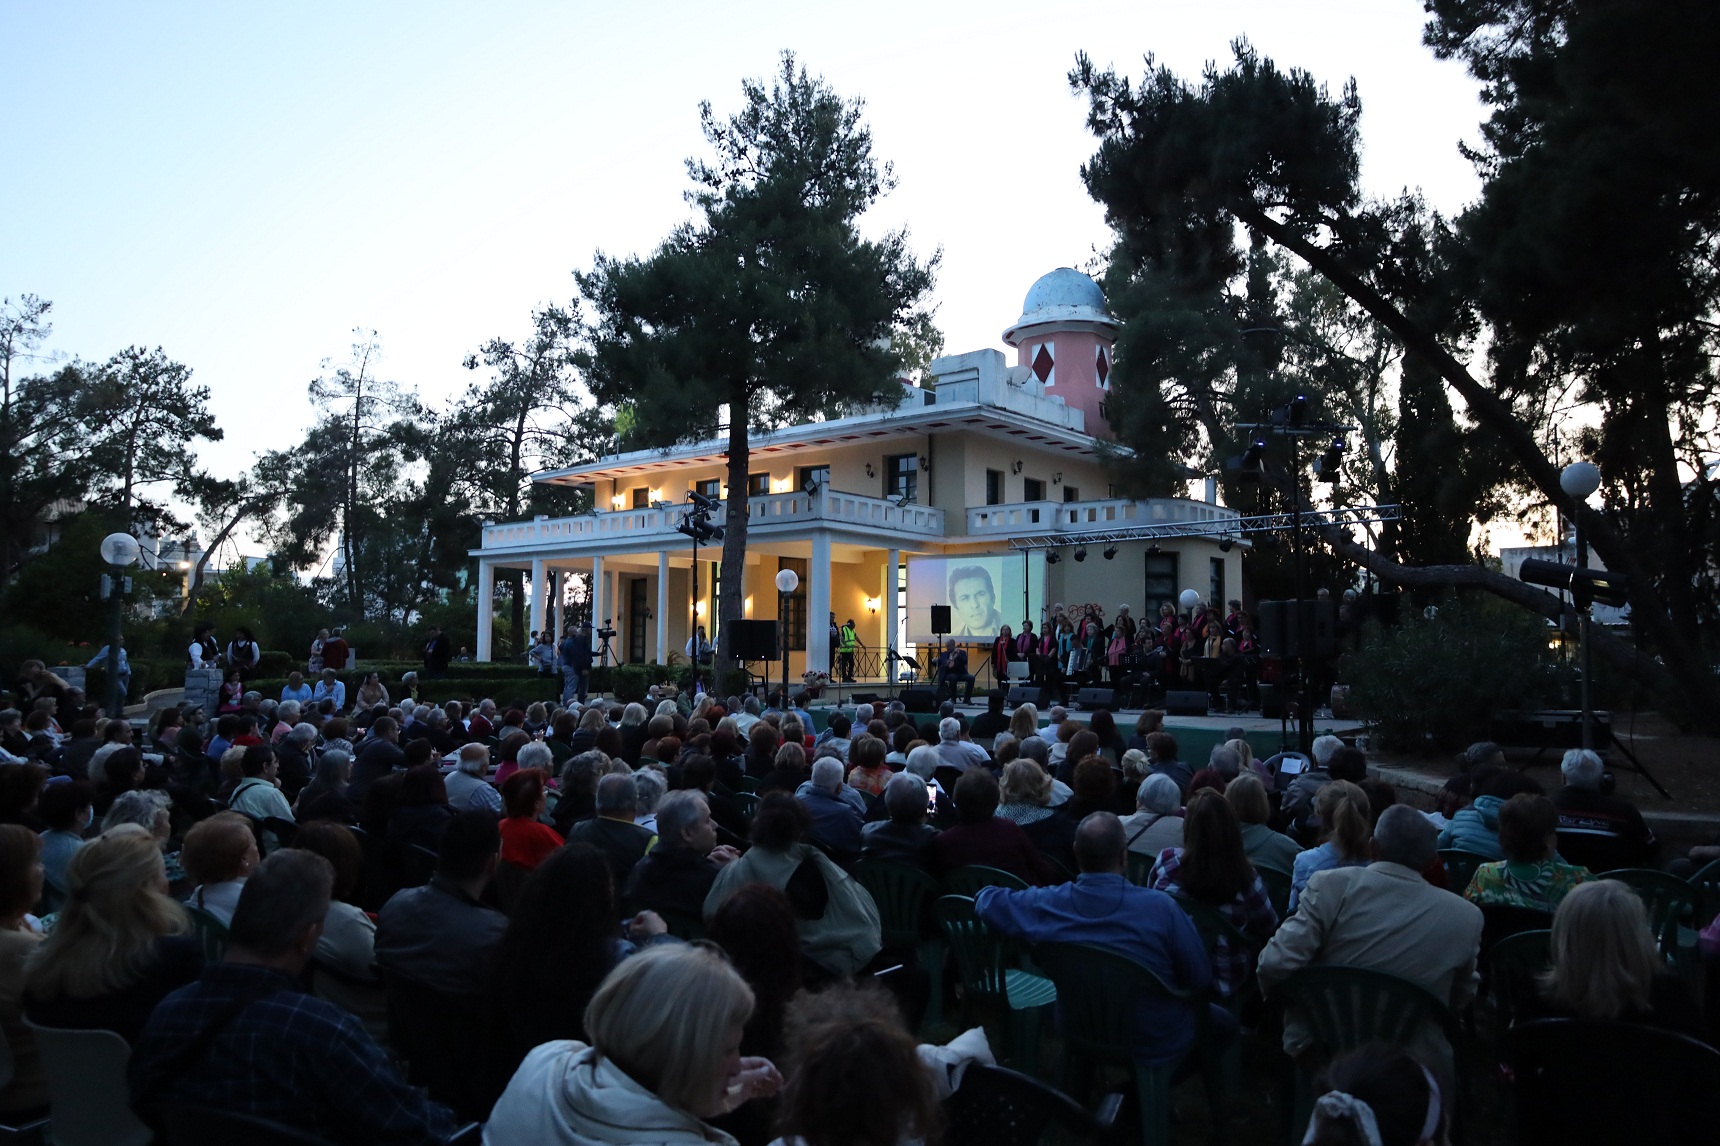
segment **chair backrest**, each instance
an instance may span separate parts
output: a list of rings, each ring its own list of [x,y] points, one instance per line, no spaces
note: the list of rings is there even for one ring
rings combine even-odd
[[[1575,1142],[1695,1143],[1714,1140],[1714,1096],[1720,1092],[1720,1052],[1686,1036],[1643,1025],[1575,1019],[1547,1019],[1517,1025],[1504,1032],[1506,1051],[1515,1075],[1518,1141],[1523,1146],[1563,1146]]]
[[[469,997],[453,996],[417,982],[389,968],[384,975],[390,1048],[408,1061],[408,1081],[427,1088],[431,1097],[453,1108],[464,1120],[486,1119],[515,1065],[506,1053],[500,1017],[480,994]]]
[[[1028,886],[1026,881],[1012,873],[996,868],[983,865],[967,865],[950,870],[943,878],[943,889],[950,894],[973,898],[981,887],[997,886],[1015,890],[1025,890]]]
[[[1501,1023],[1507,1025],[1515,1021],[1523,1001],[1537,991],[1536,977],[1551,965],[1551,930],[1531,930],[1514,932],[1486,949],[1488,976]]]
[[[1280,922],[1290,915],[1289,903],[1293,880],[1292,874],[1267,865],[1255,864],[1255,871],[1260,877]]]
[[[733,802],[740,813],[750,822],[762,801],[762,797],[755,792],[749,791],[736,794],[733,798]]]
[[[1461,849],[1440,849],[1438,853],[1446,873],[1448,890],[1460,895],[1467,889],[1477,867],[1483,863],[1492,862],[1491,857]]]
[[[1031,664],[1027,661],[1009,661],[1006,667],[1006,679],[1014,681],[1028,681],[1031,676]]]
[[[1228,939],[1230,943],[1242,950],[1258,950],[1263,944],[1240,929],[1214,907],[1179,891],[1171,893],[1173,898],[1195,926],[1210,957],[1216,950],[1218,941],[1221,936]]]
[[[399,861],[403,887],[418,887],[427,884],[435,873],[439,858],[436,852],[421,845],[404,843],[396,846],[395,851]]]
[[[953,792],[964,771],[952,765],[940,764],[934,769],[934,778],[946,792]]]
[[[1101,1063],[1133,1064],[1137,1044],[1136,1029],[1137,1003],[1147,998],[1181,1001],[1194,1009],[1197,1001],[1192,995],[1169,986],[1152,969],[1115,952],[1088,944],[1040,943],[1032,947],[1034,961],[1055,984],[1065,1041],[1069,1050]],[[1205,1006],[1195,1008],[1204,1016]]]
[[[1344,966],[1314,966],[1292,974],[1275,992],[1300,1015],[1315,1044],[1335,1056],[1374,1041],[1400,1046],[1410,1042],[1425,1023],[1435,1023],[1451,1040],[1456,1030],[1448,1006],[1421,986],[1381,971]]]
[[[1601,878],[1623,882],[1632,887],[1643,901],[1649,917],[1649,923],[1664,951],[1669,951],[1675,943],[1677,927],[1693,915],[1697,900],[1697,890],[1687,881],[1655,869],[1619,869],[1601,874]]]
[[[906,947],[915,945],[922,939],[929,904],[941,894],[942,888],[936,880],[922,869],[904,863],[862,858],[849,872],[871,895],[878,909],[882,930],[882,940],[886,947]]]
[[[1122,1095],[1110,1094],[1097,1113],[1090,1112],[1066,1094],[1030,1075],[998,1066],[976,1063],[967,1066],[960,1086],[943,1103],[945,1130],[942,1139],[944,1146],[1038,1146],[1053,1123],[1061,1130],[1058,1141],[1099,1141],[1113,1125]]]
[[[1487,905],[1482,907],[1484,921],[1481,946],[1481,952],[1489,952],[1497,943],[1517,933],[1550,930],[1553,916],[1549,912],[1512,906],[1496,905]]]
[[[4,1029],[0,1027],[0,1091],[10,1085],[15,1073],[15,1060]]]
[[[997,998],[1006,996],[1006,953],[1003,939],[976,917],[973,898],[959,895],[944,895],[937,900],[936,908],[941,927],[953,953],[963,985],[969,994]]]
[[[299,827],[294,821],[271,816],[263,818],[262,823],[264,830],[274,835],[277,841],[278,847],[290,847],[295,839]]]
[[[331,1146],[329,1140],[304,1130],[247,1114],[199,1106],[165,1106],[161,1112],[161,1120],[172,1146],[227,1146],[232,1143],[244,1143],[248,1146]]]
[[[153,1140],[153,1134],[131,1109],[127,1079],[130,1049],[123,1037],[112,1031],[39,1027],[25,1019],[25,1025],[34,1036],[47,1077],[52,1114],[53,1139],[57,1146],[143,1146]]]
[[[1696,894],[1695,915],[1690,926],[1700,931],[1720,913],[1720,860],[1714,860],[1696,872],[1688,880]]]
[[[228,941],[228,928],[221,920],[206,910],[190,904],[183,905],[190,916],[195,931],[202,945],[206,962],[210,963],[219,962],[224,956]]]
[[[1132,884],[1142,887],[1150,887],[1150,873],[1158,857],[1146,853],[1129,850],[1126,856],[1126,878]]]

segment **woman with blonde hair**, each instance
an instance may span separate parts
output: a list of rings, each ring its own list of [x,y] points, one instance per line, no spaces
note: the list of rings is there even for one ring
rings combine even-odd
[[[1294,840],[1270,827],[1271,808],[1265,787],[1258,775],[1252,771],[1243,771],[1224,788],[1224,797],[1235,812],[1240,824],[1244,849],[1251,863],[1272,868],[1286,874],[1293,873],[1296,860],[1302,849]]]
[[[1021,826],[1037,823],[1054,815],[1055,811],[1050,805],[1053,778],[1032,758],[1019,758],[1009,762],[1004,769],[999,803],[995,815]]]
[[[1698,1008],[1681,979],[1666,972],[1640,896],[1626,883],[1601,878],[1569,889],[1554,915],[1551,936],[1551,968],[1541,979],[1539,999],[1526,1000],[1523,1018],[1564,1017],[1636,1023],[1674,1031],[1707,1041]]]
[[[732,1111],[750,1099],[775,1095],[783,1083],[770,1060],[739,1055],[742,1032],[755,1004],[751,989],[715,946],[676,944],[653,947],[621,962],[596,991],[583,1016],[589,1043],[563,1039],[544,1043],[527,1055],[491,1112],[484,1134],[486,1143],[532,1142],[546,1146],[589,1146],[593,1143],[654,1143],[669,1146],[735,1146],[735,1140],[705,1121]]]
[[[1298,854],[1294,863],[1289,907],[1292,912],[1296,909],[1300,893],[1314,874],[1329,869],[1368,865],[1367,844],[1372,835],[1369,800],[1359,785],[1343,780],[1334,780],[1320,787],[1313,805],[1321,826],[1321,844]]]
[[[188,876],[197,883],[188,902],[226,925],[230,923],[245,881],[260,861],[256,836],[247,817],[235,812],[220,812],[194,825],[186,835],[180,858]]]
[[[1032,736],[1039,735],[1038,714],[1037,706],[1030,702],[1024,702],[1016,707],[1011,715],[1007,731],[1019,741],[1023,741]]]
[[[159,845],[146,829],[132,823],[110,829],[77,850],[66,867],[67,901],[57,917],[53,931],[31,956],[25,975],[25,1016],[44,1026],[112,1030],[133,1043],[159,1000],[171,991],[198,978],[203,966],[202,944],[188,933],[191,925],[183,909],[167,895],[167,877]]]

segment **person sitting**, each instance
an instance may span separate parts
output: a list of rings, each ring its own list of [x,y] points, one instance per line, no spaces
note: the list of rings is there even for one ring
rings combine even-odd
[[[545,773],[535,768],[517,771],[502,785],[500,793],[506,813],[500,825],[502,861],[528,872],[533,870],[564,843],[564,838],[551,827],[540,821],[547,802]]]
[[[795,909],[804,955],[830,977],[849,976],[868,964],[882,949],[881,926],[877,908],[870,895],[824,853],[804,842],[811,824],[803,802],[782,792],[766,795],[754,817],[751,849],[721,870],[703,906],[703,915],[708,921],[740,887],[756,881],[785,891]]]
[[[1439,1084],[1425,1065],[1402,1049],[1375,1043],[1339,1056],[1321,1073],[1305,1142],[1314,1146],[1439,1146],[1447,1142],[1448,1117]]]
[[[623,923],[605,857],[588,845],[572,844],[549,857],[524,883],[498,950],[492,980],[496,1009],[506,1024],[515,1064],[534,1047],[553,1040],[586,1038],[582,1017],[601,982],[623,959],[651,943],[669,941],[664,920],[653,911],[641,910]]]
[[[738,1056],[743,1031],[754,1006],[753,993],[719,950],[707,945],[670,944],[653,947],[621,962],[594,995],[582,1018],[589,1042],[558,1040],[539,1045],[526,1056],[492,1111],[484,1133],[487,1142],[545,1146],[586,1146],[598,1142],[648,1141],[683,1146],[734,1141],[704,1122],[729,1112],[753,1098],[774,1096],[783,1080],[768,1059]]]
[[[906,772],[894,775],[886,786],[881,802],[887,811],[888,819],[865,824],[862,833],[861,858],[903,863],[925,868],[927,846],[938,833],[925,823],[929,804],[935,800],[935,789],[930,789],[922,778]]]
[[[437,766],[429,762],[410,766],[402,776],[394,807],[388,819],[387,841],[397,847],[413,845],[433,851],[437,848],[442,832],[456,813],[449,803],[444,782]]]
[[[1594,877],[1587,869],[1562,862],[1557,855],[1557,812],[1551,800],[1539,794],[1519,793],[1504,803],[1497,812],[1498,838],[1504,857],[1501,861],[1479,864],[1463,896],[1482,907],[1498,906],[1553,913],[1572,888]]]
[[[256,835],[249,819],[235,812],[221,812],[197,823],[186,835],[180,855],[180,861],[189,877],[197,883],[188,900],[189,904],[206,912],[224,926],[229,924],[246,880],[260,861]]]
[[[296,819],[301,822],[329,820],[350,824],[356,823],[358,818],[357,808],[347,795],[352,766],[350,753],[339,749],[326,749],[318,756],[315,774],[310,782],[301,792],[294,808]]]
[[[1239,753],[1227,744],[1219,743],[1211,749],[1207,766],[1195,774],[1190,783],[1190,794],[1205,789],[1215,790],[1222,794],[1228,784],[1241,773],[1243,762]]]
[[[677,790],[664,796],[657,809],[658,844],[635,864],[620,898],[630,910],[649,910],[695,920],[701,917],[704,904],[722,866],[739,857],[738,849],[717,845],[717,827],[702,791]]]
[[[1081,873],[1074,883],[1016,891],[993,886],[980,889],[974,902],[977,917],[1004,936],[1029,943],[1079,943],[1105,948],[1145,965],[1175,990],[1205,992],[1213,974],[1204,946],[1192,922],[1171,897],[1160,891],[1133,886],[1124,877],[1126,838],[1121,821],[1112,812],[1094,812],[1081,821],[1075,834],[1074,852]],[[1138,1060],[1156,1064],[1179,1059],[1195,1038],[1194,1017],[1183,1004],[1145,997],[1139,1002],[1135,1027]],[[1226,1030],[1234,1030],[1234,1021],[1214,1003],[1213,1016]]]
[[[1597,873],[1648,865],[1659,844],[1635,806],[1624,800],[1601,792],[1604,766],[1598,754],[1586,749],[1567,750],[1560,764],[1564,785],[1551,797],[1559,814],[1558,852],[1566,861]]]
[[[235,914],[224,961],[206,968],[199,980],[168,995],[150,1018],[130,1057],[129,1079],[133,1106],[145,1120],[158,1120],[161,1110],[177,1105],[210,1107],[275,1120],[339,1143],[444,1142],[454,1131],[453,1113],[407,1085],[356,1017],[334,1004],[302,993],[296,982],[321,937],[335,875],[329,861],[309,851],[288,848],[269,857],[252,878]]]
[[[370,785],[380,778],[404,769],[406,765],[404,753],[399,744],[399,727],[392,717],[381,716],[372,723],[369,734],[358,747],[353,763],[353,777],[349,784],[349,797],[361,803]]]
[[[973,768],[964,773],[953,792],[958,824],[940,833],[927,847],[927,856],[932,872],[940,877],[961,866],[984,865],[1007,871],[1032,885],[1042,886],[1055,882],[1055,874],[1029,836],[1013,822],[996,815],[1000,789],[997,781],[986,768]]]
[[[503,814],[503,802],[497,788],[487,780],[490,756],[488,746],[469,742],[459,748],[456,769],[445,778],[448,803],[455,811],[482,810],[499,815]]]
[[[1266,994],[1301,968],[1317,965],[1353,967],[1382,971],[1419,985],[1458,1012],[1474,996],[1483,918],[1480,909],[1460,897],[1429,885],[1420,874],[1436,856],[1437,830],[1413,808],[1399,804],[1382,813],[1368,847],[1374,862],[1365,867],[1346,867],[1315,873],[1302,892],[1297,910],[1286,919],[1258,958],[1257,977]],[[1447,1086],[1454,1081],[1452,1050],[1437,1025],[1427,1025],[1405,1047],[1430,1065]],[[1313,1040],[1294,1009],[1286,1016],[1283,1049],[1295,1059],[1309,1051]]]
[[[882,739],[869,735],[862,735],[854,741],[848,753],[850,767],[846,779],[847,784],[855,790],[876,796],[881,795],[890,778],[895,774],[886,763],[886,744]]]
[[[1270,827],[1271,809],[1264,783],[1256,773],[1244,770],[1226,786],[1223,794],[1236,813],[1240,824],[1244,848],[1251,862],[1257,866],[1266,866],[1288,875],[1293,873],[1296,859],[1301,850],[1294,840]]]
[[[1167,848],[1182,847],[1185,829],[1181,813],[1181,793],[1174,779],[1167,774],[1152,774],[1142,780],[1136,791],[1137,812],[1120,820],[1124,827],[1127,850],[1133,853],[1155,857]]]
[[[169,897],[166,870],[158,841],[141,825],[124,824],[108,830],[76,851],[66,866],[67,901],[57,917],[54,928],[29,961],[23,980],[26,1016],[39,1025],[64,1028],[113,1030],[133,1045],[153,1008],[167,993],[196,979],[203,969],[203,950],[182,907]]]
[[[278,773],[282,794],[290,804],[296,801],[300,793],[312,781],[314,770],[314,746],[318,737],[317,729],[309,723],[296,723],[275,745],[278,762]]]
[[[568,760],[561,770],[558,800],[551,814],[552,824],[565,839],[575,824],[596,817],[596,791],[601,776],[607,773],[611,758],[596,749],[576,755]]]
[[[614,887],[624,887],[638,861],[650,850],[657,838],[656,834],[636,824],[637,786],[632,776],[627,774],[609,774],[599,781],[596,798],[597,817],[578,823],[570,832],[568,842],[589,843],[604,854],[610,865]]]
[[[444,830],[435,872],[425,886],[399,890],[384,904],[378,916],[374,945],[377,962],[385,974],[400,974],[421,985],[449,995],[470,996],[482,990],[508,920],[503,914],[481,903],[480,898],[495,873],[501,841],[496,817],[484,812],[459,813]]]
[[[773,768],[761,780],[758,791],[761,796],[772,791],[784,790],[792,793],[811,779],[805,749],[799,742],[786,741],[776,750]]]
[[[1301,892],[1316,873],[1338,868],[1367,866],[1371,858],[1367,846],[1371,831],[1370,807],[1365,793],[1355,784],[1339,779],[1321,786],[1316,801],[1316,810],[1321,826],[1321,843],[1298,854],[1294,859],[1289,907],[1292,912],[1297,909]]]
[[[969,671],[968,654],[966,649],[959,647],[954,639],[948,639],[936,659],[935,696],[940,700],[946,698],[954,700],[958,686],[965,686],[962,704],[971,703],[975,676]]]
[[[1004,713],[1006,697],[1005,691],[1001,689],[991,689],[987,695],[987,710],[975,718],[971,728],[971,734],[978,742],[992,739],[1002,732],[1009,731],[1011,726],[1011,716]]]
[[[386,1033],[386,1002],[377,973],[374,944],[376,926],[372,917],[351,901],[363,877],[363,855],[357,839],[349,826],[327,820],[304,824],[295,835],[292,847],[313,852],[328,860],[334,872],[332,896],[319,941],[312,955],[313,962],[336,971],[338,975],[317,975],[314,993],[356,1014],[373,1034]]]
[[[47,1101],[46,1073],[38,1054],[35,1039],[22,1022],[22,993],[27,962],[43,940],[40,925],[29,913],[43,892],[42,839],[28,828],[14,824],[0,825],[0,1034],[9,1046],[7,1079],[0,1083],[0,1121],[13,1121],[4,1115],[42,1107]]]
[[[1520,1018],[1567,1017],[1648,1025],[1709,1041],[1700,1011],[1683,981],[1669,971],[1658,951],[1642,899],[1627,883],[1599,878],[1570,889],[1554,914],[1551,936],[1551,967],[1541,981],[1539,994],[1525,1001]]]
[[[1239,823],[1231,806],[1215,791],[1198,791],[1186,810],[1184,845],[1162,850],[1148,877],[1149,887],[1180,894],[1213,908],[1239,931],[1265,943],[1275,931],[1279,922],[1261,879],[1254,870],[1243,847]],[[1253,951],[1234,942],[1228,934],[1219,934],[1212,953],[1214,994],[1228,999],[1244,988],[1253,963]]]
[[[244,777],[234,789],[227,801],[228,807],[257,821],[273,818],[293,822],[293,813],[290,805],[277,784],[279,761],[274,749],[267,745],[257,744],[244,747],[241,764]]]
[[[1336,778],[1349,779],[1352,783],[1361,779],[1360,775],[1334,776],[1330,769],[1333,754],[1344,747],[1342,740],[1329,734],[1314,738],[1311,748],[1314,766],[1293,776],[1284,788],[1280,808],[1281,815],[1293,825],[1301,823],[1310,828],[1315,827],[1313,812],[1314,798],[1319,789]],[[1284,771],[1278,770],[1279,784],[1284,785]]]
[[[962,773],[971,766],[987,767],[991,761],[988,754],[972,741],[963,738],[962,722],[954,716],[942,719],[938,726],[939,741],[937,749],[941,766],[950,767]]]
[[[813,764],[810,787],[797,797],[804,803],[810,819],[809,840],[842,865],[850,864],[860,854],[862,817],[840,797],[843,768],[841,761],[828,757],[822,757]]]
[[[1017,758],[1004,766],[1000,792],[1000,804],[995,814],[1009,820],[1024,829],[1048,819],[1056,814],[1050,803],[1053,779],[1035,760]]]
[[[1178,759],[1178,743],[1168,732],[1158,731],[1146,735],[1146,748],[1150,775],[1166,775],[1176,783],[1179,793],[1179,802],[1186,799],[1194,777],[1193,768]]]
[[[37,802],[36,813],[45,826],[40,834],[44,887],[41,899],[42,910],[47,913],[57,912],[66,901],[66,870],[71,858],[84,843],[83,834],[94,819],[93,788],[85,781],[65,780],[45,786]]]
[[[1439,835],[1439,848],[1444,849],[1457,849],[1499,861],[1505,857],[1500,842],[1499,813],[1505,802],[1519,793],[1541,794],[1540,785],[1521,773],[1507,769],[1499,769],[1488,774],[1484,779],[1472,774],[1472,780],[1479,783],[1479,793],[1469,805],[1457,811]]]

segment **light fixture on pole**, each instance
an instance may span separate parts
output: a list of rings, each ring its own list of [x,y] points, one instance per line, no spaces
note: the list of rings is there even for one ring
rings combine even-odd
[[[784,568],[777,573],[774,580],[775,585],[779,592],[778,637],[778,646],[782,661],[782,703],[786,711],[788,692],[788,658],[787,635],[788,603],[793,593],[799,588],[799,575],[792,569]]]
[[[1588,564],[1586,533],[1584,518],[1587,511],[1586,502],[1601,486],[1601,474],[1597,467],[1588,462],[1578,461],[1566,466],[1560,473],[1560,488],[1573,500],[1576,532],[1577,568],[1580,576],[1586,575]],[[1582,746],[1586,749],[1593,749],[1592,711],[1590,686],[1592,662],[1591,658],[1590,613],[1589,602],[1579,600],[1580,664],[1580,691],[1582,714]]]
[[[116,532],[106,536],[100,544],[100,554],[111,570],[102,577],[103,595],[109,600],[109,617],[107,655],[105,665],[108,704],[106,711],[110,718],[122,718],[125,696],[121,686],[120,667],[123,598],[129,587],[129,580],[124,571],[138,560],[141,548],[137,540],[128,533]]]
[[[699,591],[698,549],[701,542],[723,540],[725,533],[724,527],[710,525],[710,512],[716,508],[714,500],[694,490],[688,492],[689,508],[676,530],[692,540],[692,638],[692,679],[695,692],[700,688],[700,664],[702,650],[697,631],[702,606]]]

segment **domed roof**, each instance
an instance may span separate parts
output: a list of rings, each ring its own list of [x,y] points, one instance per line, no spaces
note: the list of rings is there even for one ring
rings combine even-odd
[[[1096,282],[1085,274],[1072,268],[1062,267],[1045,274],[1033,283],[1025,297],[1022,314],[1004,334],[1004,341],[1012,345],[1016,344],[1016,335],[1024,328],[1052,323],[1094,323],[1113,328],[1119,325],[1107,310],[1104,294]]]

